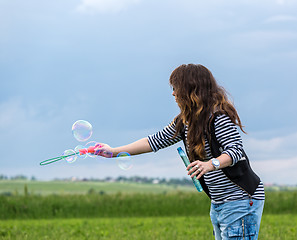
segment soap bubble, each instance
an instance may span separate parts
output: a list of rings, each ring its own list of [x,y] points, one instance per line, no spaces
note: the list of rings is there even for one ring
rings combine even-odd
[[[72,126],[72,131],[74,138],[81,142],[87,141],[91,136],[93,132],[92,129],[92,125],[88,122],[84,120],[77,120]]]
[[[75,152],[79,152],[79,150],[84,149],[85,149],[85,147],[81,145],[77,145],[79,146],[76,146],[74,150]],[[83,159],[85,159],[87,156],[87,154],[84,154],[80,155],[82,154],[77,154],[78,158]]]
[[[117,164],[122,170],[128,170],[132,168],[133,166],[131,158],[131,155],[129,153],[125,152],[122,152],[118,154],[116,158]]]
[[[95,147],[96,144],[99,144],[95,141],[91,141],[87,143],[84,148],[88,149],[90,147]],[[91,153],[87,153],[87,155],[94,158],[98,156],[96,155]]]
[[[76,161],[77,157],[77,155],[76,155],[74,150],[70,149],[67,150],[65,150],[63,154],[63,156],[67,156],[69,157],[67,157],[63,158],[69,163],[72,163]],[[70,156],[67,155],[72,155]]]

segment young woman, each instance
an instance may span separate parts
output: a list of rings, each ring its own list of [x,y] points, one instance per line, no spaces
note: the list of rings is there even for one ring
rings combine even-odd
[[[188,174],[199,179],[204,190],[211,200],[211,207],[210,214],[216,240],[235,239],[257,239],[259,231],[265,196],[263,184],[251,168],[244,152],[242,142],[237,126],[244,132],[239,116],[234,106],[228,99],[225,90],[218,85],[211,72],[205,67],[201,65],[189,64],[180,66],[173,71],[170,77],[170,84],[173,88],[173,95],[180,109],[179,115],[167,126],[162,130],[145,138],[124,146],[113,148],[106,144],[101,144],[96,149],[96,154],[105,156],[104,152],[110,152],[115,156],[121,152],[127,152],[133,155],[156,151],[174,144],[183,140],[191,163],[187,168]],[[215,137],[217,146],[212,145]]]

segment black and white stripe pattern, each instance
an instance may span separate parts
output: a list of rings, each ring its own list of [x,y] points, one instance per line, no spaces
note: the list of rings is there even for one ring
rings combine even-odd
[[[216,117],[214,124],[215,126],[215,134],[223,149],[222,153],[228,154],[232,159],[232,165],[236,164],[238,161],[242,160],[242,151],[243,147],[241,138],[236,126],[227,115],[220,115]],[[221,169],[216,171],[209,172],[204,175],[205,182],[209,189],[211,197],[213,203],[222,203],[228,201],[243,199],[248,198],[248,194],[238,186],[229,180]],[[148,135],[148,140],[151,147],[154,152],[172,145],[182,140],[181,134],[174,138],[173,137],[176,131],[175,128],[175,122],[173,121],[162,130],[152,135]],[[263,184],[261,181],[256,191],[252,197],[255,199],[261,200],[265,199],[264,188]],[[205,150],[207,155],[207,159],[211,159],[212,156],[209,144],[205,135]],[[185,137],[187,137],[187,126],[185,132]]]
[[[178,136],[175,138],[173,138],[174,135],[176,131],[175,128],[175,123],[174,121],[172,122],[162,130],[154,134],[149,136],[148,139],[150,145],[153,151],[156,152],[160,149],[162,149],[170,146],[182,140],[182,136]]]

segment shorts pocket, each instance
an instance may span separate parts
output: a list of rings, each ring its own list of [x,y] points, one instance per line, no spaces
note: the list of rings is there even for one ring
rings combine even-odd
[[[242,226],[238,225],[240,226],[232,226],[228,227],[228,238],[231,238],[235,240],[240,239],[242,239],[243,235],[243,230]]]
[[[229,238],[233,240],[242,240],[240,239],[248,240],[252,240],[256,239],[257,233],[257,231],[256,224],[252,224],[246,223],[245,222],[243,218],[241,223],[237,222],[237,224],[232,225],[228,227],[227,233],[228,237]]]

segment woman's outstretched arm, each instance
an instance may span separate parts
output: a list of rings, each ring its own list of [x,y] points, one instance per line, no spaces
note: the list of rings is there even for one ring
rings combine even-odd
[[[98,155],[105,157],[116,157],[119,153],[124,152],[126,152],[130,154],[131,155],[136,155],[145,153],[152,152],[152,149],[149,143],[147,138],[143,138],[127,145],[116,147],[111,147],[107,144],[101,143],[95,148],[95,154]]]

